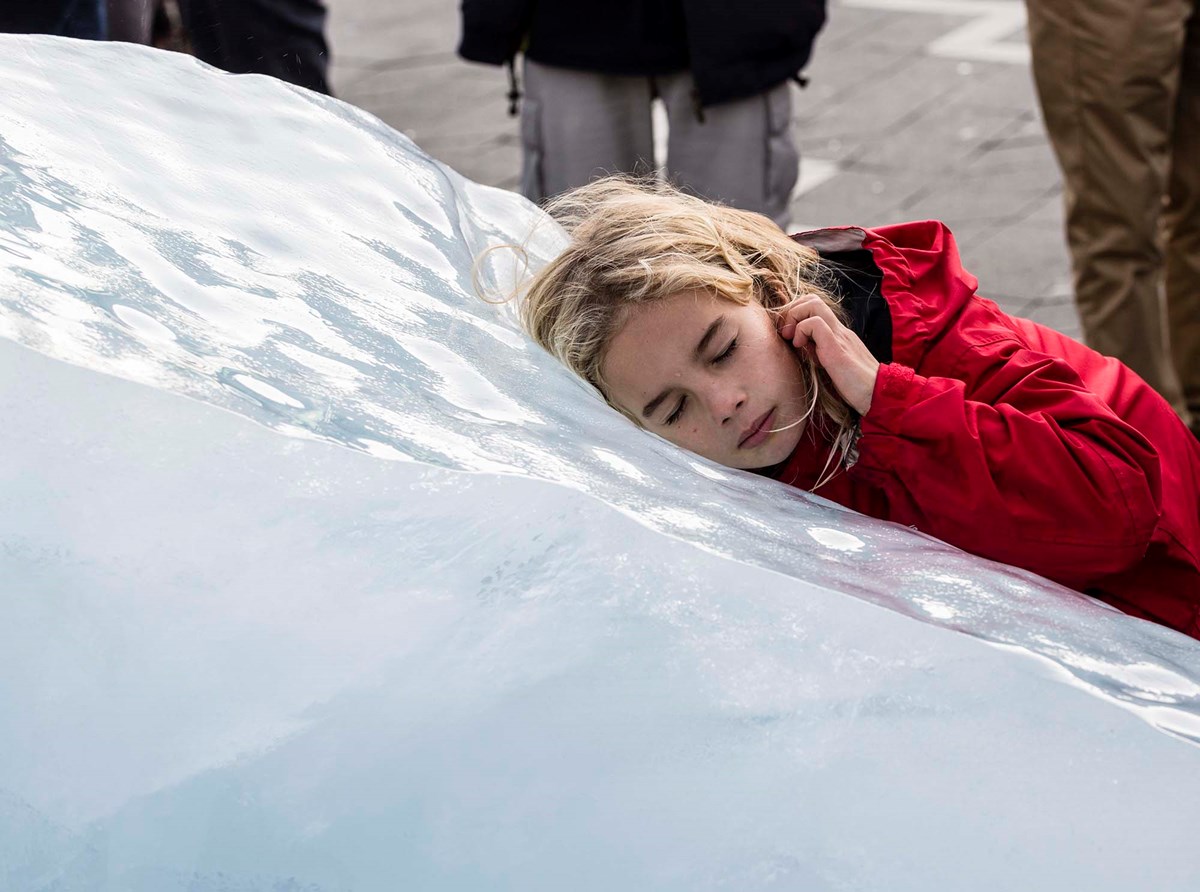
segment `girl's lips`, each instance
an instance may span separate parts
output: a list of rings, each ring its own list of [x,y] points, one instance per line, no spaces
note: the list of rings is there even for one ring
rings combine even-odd
[[[749,431],[739,443],[739,448],[752,448],[763,442],[771,434],[771,424],[774,414],[774,408],[758,419]]]

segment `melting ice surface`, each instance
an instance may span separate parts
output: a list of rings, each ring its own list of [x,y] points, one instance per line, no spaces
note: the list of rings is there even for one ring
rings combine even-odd
[[[0,46],[0,713],[0,888],[19,892],[340,890],[1198,889],[1195,830],[1200,824],[1200,647],[1180,635],[1115,613],[1055,586],[753,476],[709,465],[633,428],[522,336],[509,308],[481,303],[470,285],[473,260],[486,246],[520,241],[540,222],[529,249],[534,264],[552,255],[562,235],[519,197],[466,182],[366,113],[265,78],[224,76],[184,58],[124,46],[6,37]],[[489,289],[512,284],[512,264],[499,256],[480,271]]]

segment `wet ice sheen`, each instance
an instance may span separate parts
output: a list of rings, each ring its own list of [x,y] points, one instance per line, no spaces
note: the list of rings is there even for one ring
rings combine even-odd
[[[366,113],[264,78],[223,76],[180,56],[49,39],[3,38],[0,42],[0,456],[0,888],[22,890],[764,889],[1197,889],[1194,828],[1200,825],[1200,654],[1190,639],[1119,615],[1059,588],[747,474],[715,468],[635,429],[522,337],[510,313],[471,296],[472,259],[487,245],[520,239],[540,215],[518,197],[463,181]],[[536,263],[552,254],[561,235],[545,224],[530,246]],[[505,287],[512,273],[500,258],[481,272],[490,286]]]

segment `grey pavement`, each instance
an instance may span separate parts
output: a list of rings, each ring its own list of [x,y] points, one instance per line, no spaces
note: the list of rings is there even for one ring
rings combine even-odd
[[[1062,231],[1061,182],[1039,115],[1028,63],[1023,0],[831,0],[829,23],[818,39],[806,89],[795,88],[797,138],[802,151],[801,180],[793,201],[793,229],[842,224],[872,225],[937,217],[952,227],[967,266],[980,280],[980,291],[1006,309],[1078,336],[1079,324],[1071,299],[1070,272]],[[502,68],[469,64],[455,57],[459,14],[454,0],[329,0],[333,87],[339,97],[379,116],[443,162],[478,182],[515,189],[520,161],[516,121],[507,115],[507,78]]]

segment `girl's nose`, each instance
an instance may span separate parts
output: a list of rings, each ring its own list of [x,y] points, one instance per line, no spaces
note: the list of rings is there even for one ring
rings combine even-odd
[[[746,401],[745,393],[740,390],[726,387],[727,388],[715,388],[710,398],[714,418],[722,425],[729,424]]]

